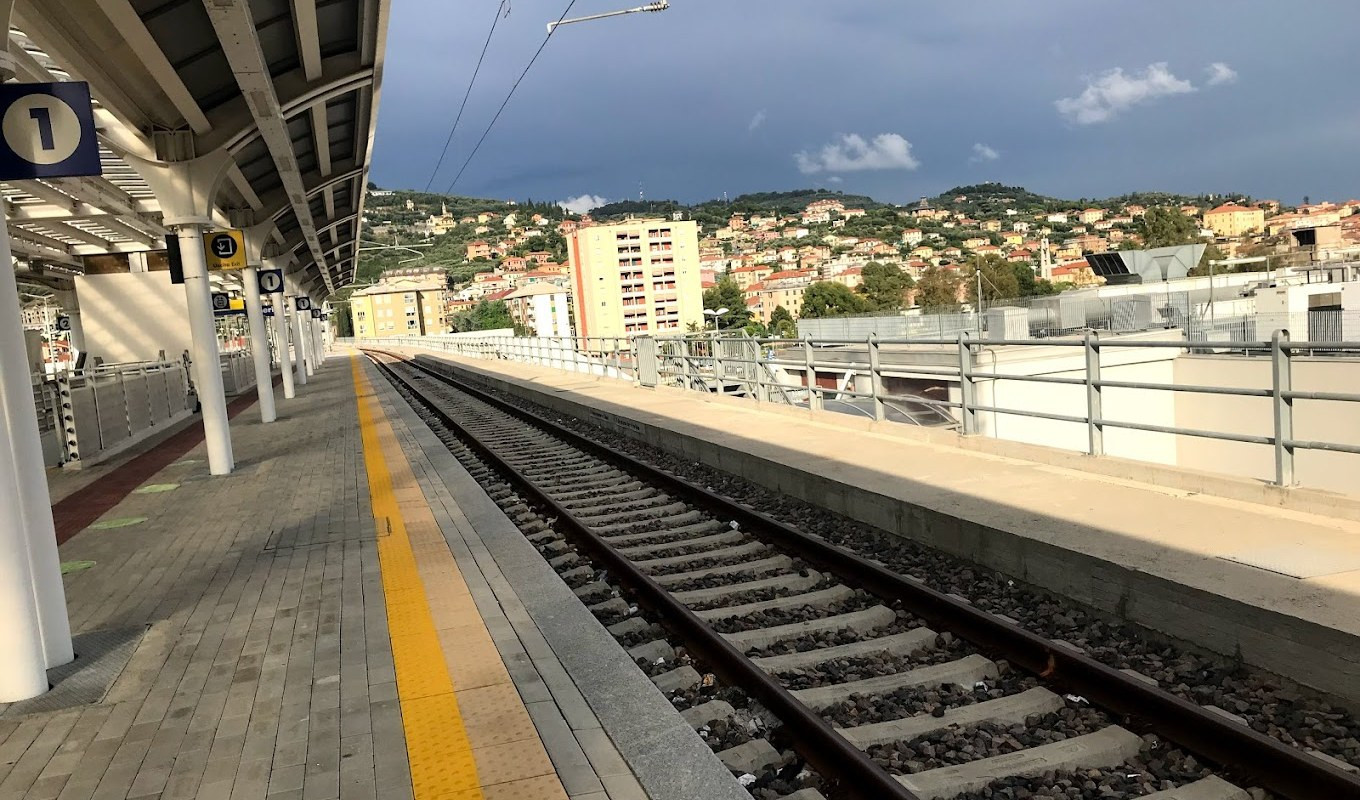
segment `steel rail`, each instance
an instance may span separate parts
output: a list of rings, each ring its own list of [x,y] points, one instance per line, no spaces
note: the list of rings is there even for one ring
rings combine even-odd
[[[1074,651],[989,612],[892,571],[865,558],[568,429],[541,418],[460,379],[403,356],[388,354],[486,403],[714,513],[737,521],[744,531],[796,555],[885,600],[901,602],[904,609],[981,647],[1003,655],[1008,661],[1103,708],[1147,728],[1247,780],[1292,800],[1335,800],[1342,797],[1360,797],[1360,775],[1356,775],[1109,666],[1081,652]]]
[[[471,449],[501,472],[502,476],[554,518],[553,528],[566,533],[634,594],[638,600],[659,615],[685,645],[725,680],[746,690],[784,723],[783,730],[808,762],[862,800],[921,800],[805,705],[795,699],[791,693],[613,547],[575,518],[570,510],[558,503],[543,489],[508,463],[493,449],[444,410],[422,390],[396,373],[387,364],[374,360],[386,375],[413,395],[446,426],[460,435]],[[437,372],[427,373],[443,379]]]

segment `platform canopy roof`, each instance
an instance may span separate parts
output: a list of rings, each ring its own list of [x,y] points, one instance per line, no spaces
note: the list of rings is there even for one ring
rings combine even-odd
[[[163,249],[166,230],[155,194],[139,172],[141,161],[182,159],[224,148],[233,160],[214,200],[217,220],[224,225],[244,212],[257,223],[272,220],[275,251],[294,263],[290,269],[308,292],[320,298],[353,281],[364,198],[376,123],[390,0],[15,0],[9,31],[9,49],[20,81],[87,80],[95,100],[104,171],[103,177],[0,183],[16,258],[41,262],[48,271],[79,270],[82,255]]]

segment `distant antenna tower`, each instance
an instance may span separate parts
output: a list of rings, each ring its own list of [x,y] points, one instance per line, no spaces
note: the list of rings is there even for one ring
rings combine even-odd
[[[640,180],[639,185],[639,200],[640,202],[644,201],[644,193],[643,184]]]
[[[723,201],[725,204],[729,204],[728,195],[727,191],[723,191]]]

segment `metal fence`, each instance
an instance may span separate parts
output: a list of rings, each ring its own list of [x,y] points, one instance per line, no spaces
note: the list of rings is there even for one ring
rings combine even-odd
[[[1158,329],[1178,329],[1192,341],[1233,342],[1258,342],[1268,340],[1274,330],[1287,330],[1295,339],[1330,343],[1360,340],[1360,311],[1329,307],[1289,313],[1259,312],[1254,297],[1236,295],[1241,286],[1132,294],[1100,295],[1095,290],[1065,292],[1058,295],[991,301],[980,315],[974,312],[869,314],[798,320],[798,336],[819,339],[863,339],[871,334],[886,339],[953,338],[963,331],[987,339],[1046,338],[1071,335],[1086,330],[1126,333]]]
[[[767,339],[712,334],[624,339],[497,337],[440,341],[438,337],[411,337],[350,342],[362,346],[415,348],[481,359],[511,360],[632,381],[644,386],[666,386],[828,411],[857,414],[879,421],[909,422],[918,425],[954,425],[964,436],[981,434],[980,415],[988,413],[1049,420],[1085,426],[1086,454],[1104,456],[1106,430],[1119,429],[1255,444],[1273,448],[1275,484],[1295,486],[1295,454],[1300,451],[1325,451],[1360,455],[1360,443],[1299,439],[1294,436],[1294,408],[1297,400],[1360,404],[1360,394],[1295,390],[1292,379],[1294,363],[1302,356],[1360,356],[1360,341],[1297,341],[1281,329],[1265,341],[1233,340],[1230,351],[1271,361],[1270,385],[1245,387],[1112,380],[1103,372],[1103,355],[1109,351],[1168,350],[1183,354],[1212,349],[1170,330],[1165,340],[1109,336],[1091,330],[1079,336],[1045,339],[978,339],[966,330],[951,338]],[[1109,418],[1103,411],[1104,394],[1113,388],[1267,399],[1271,405],[1272,429],[1251,433],[1201,429]],[[1079,413],[1058,413],[1037,409],[981,403],[978,387],[989,380],[1080,387],[1085,401]],[[1071,348],[1082,355],[1079,375],[1005,373],[980,365],[979,354],[992,348]],[[946,397],[887,390],[887,380],[924,378],[949,386]],[[892,348],[894,357],[907,350],[919,356],[910,364],[885,359],[885,348]]]
[[[632,339],[617,337],[519,337],[511,335],[498,335],[479,337],[462,334],[449,335],[365,338],[337,338],[335,344],[362,347],[414,349],[448,353],[474,359],[511,360],[551,367],[572,372],[637,381],[637,350]]]
[[[102,366],[80,371],[32,376],[45,457],[49,464],[87,461],[148,432],[181,419],[191,411],[189,384],[182,362],[145,362]]]

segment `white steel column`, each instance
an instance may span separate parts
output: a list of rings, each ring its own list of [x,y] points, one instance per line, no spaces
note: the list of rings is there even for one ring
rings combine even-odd
[[[306,355],[304,362],[306,375],[313,376],[317,368],[312,332],[312,324],[311,313],[310,309],[304,313],[299,312],[299,325],[302,332],[301,337]]]
[[[60,297],[62,309],[68,318],[70,324],[69,339],[72,349],[78,352],[85,352],[85,339],[77,292],[73,290],[62,293]]]
[[[282,379],[284,399],[295,399],[296,393],[290,347],[287,308],[288,302],[285,293],[275,293],[272,298],[274,310],[274,317],[275,339],[278,347],[280,368]]]
[[[306,365],[308,359],[303,331],[304,325],[302,318],[302,312],[296,308],[296,297],[288,297],[287,302],[294,321],[294,356],[296,360],[296,381],[298,385],[306,385],[309,372]]]
[[[312,322],[313,340],[313,344],[316,355],[316,363],[319,365],[325,362],[325,347],[323,326],[319,320],[313,318]]]
[[[201,406],[210,473],[214,475],[230,474],[234,468],[234,463],[220,362],[215,321],[211,305],[212,291],[208,276],[201,227],[194,222],[176,226],[184,274],[186,299],[192,342],[191,354],[195,385]]]
[[[270,355],[258,283],[258,266],[250,265],[242,272],[242,279],[251,343],[252,355],[257,383],[257,392],[262,423],[272,423],[277,419],[270,361]]]
[[[0,541],[0,654],[0,703],[36,696],[48,690],[45,669],[73,661],[74,657],[49,493],[47,486],[19,302],[4,211],[0,208],[0,325],[0,412],[3,416],[5,433],[0,436]]]

